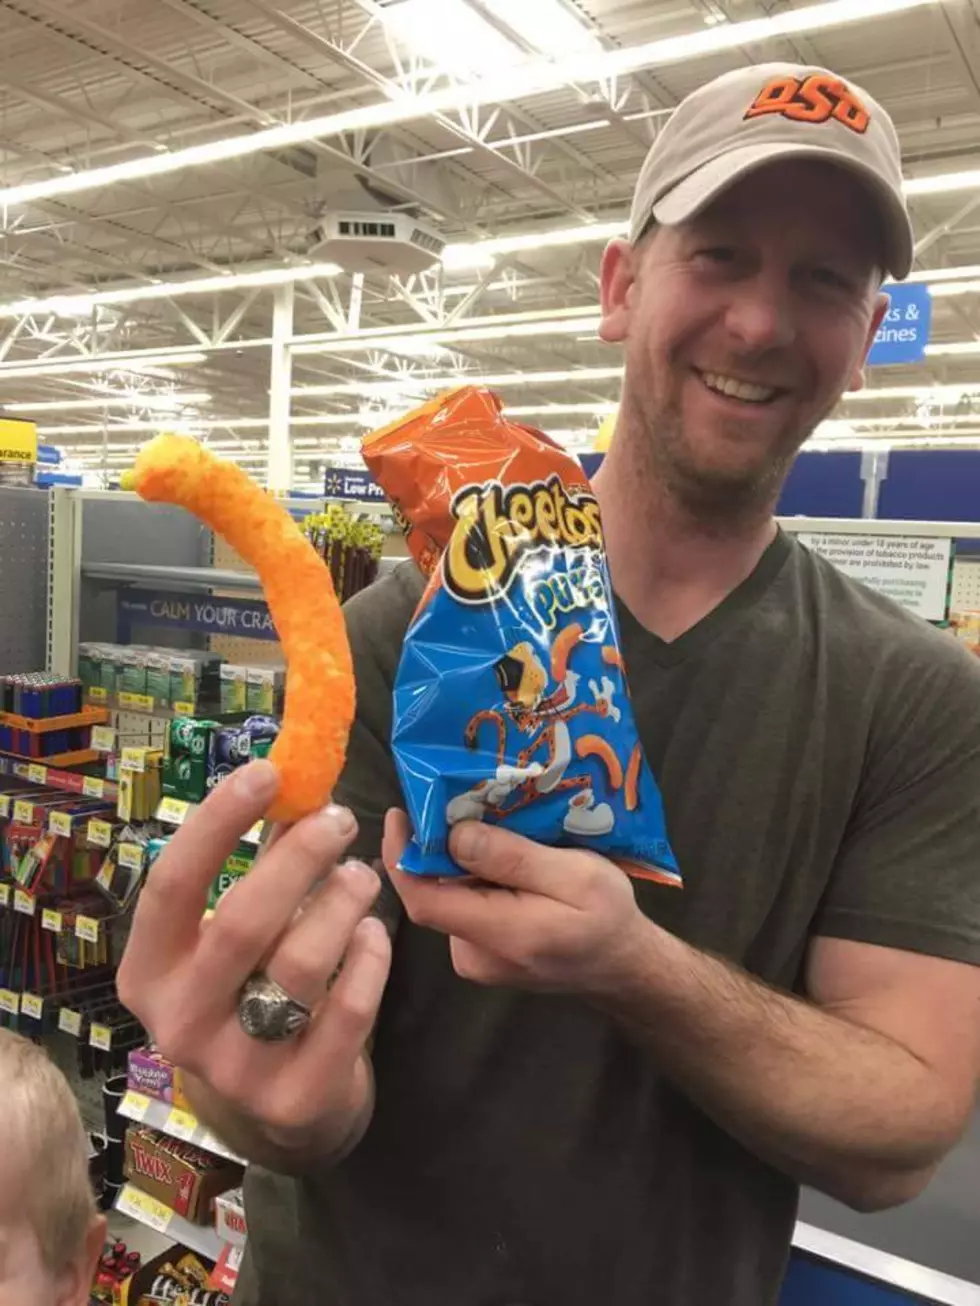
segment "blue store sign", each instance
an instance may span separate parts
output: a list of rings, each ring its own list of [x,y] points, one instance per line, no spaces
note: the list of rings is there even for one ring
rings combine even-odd
[[[883,289],[890,299],[889,309],[876,336],[868,357],[869,366],[919,362],[924,356],[929,337],[931,321],[931,297],[927,284],[886,284]]]
[[[327,498],[367,502],[384,501],[385,496],[381,487],[366,470],[355,470],[336,468],[327,470],[325,476],[325,494]]]
[[[133,589],[121,592],[118,601],[118,617],[121,625],[163,627],[172,629],[189,630],[211,635],[226,635],[274,641],[278,638],[265,601],[259,600],[245,600],[181,594],[170,591]]]

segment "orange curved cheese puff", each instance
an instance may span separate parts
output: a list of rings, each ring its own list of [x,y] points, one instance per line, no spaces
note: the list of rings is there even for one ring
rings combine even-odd
[[[617,647],[610,645],[602,647],[601,655],[603,660],[606,664],[618,668],[625,676],[626,672],[625,662],[621,653]]]
[[[342,768],[354,714],[355,692],[351,654],[343,618],[328,569],[286,510],[233,463],[218,459],[190,437],[167,434],[156,437],[139,453],[133,470],[124,480],[124,488],[134,488],[143,499],[181,505],[223,537],[258,573],[288,665],[282,730],[269,753],[281,776],[277,797],[266,817],[274,821],[291,822],[326,805]]]
[[[631,812],[637,809],[639,802],[639,779],[642,760],[642,751],[638,741],[634,746],[627,767],[625,778],[625,792],[624,796],[626,809]]]
[[[624,774],[622,765],[611,745],[598,734],[585,734],[576,741],[575,750],[578,757],[583,760],[590,756],[597,756],[605,766],[611,786],[616,791],[624,784]]]
[[[552,644],[551,653],[552,673],[553,677],[560,685],[566,679],[568,661],[572,650],[583,634],[583,627],[578,623],[571,623],[560,631]]]

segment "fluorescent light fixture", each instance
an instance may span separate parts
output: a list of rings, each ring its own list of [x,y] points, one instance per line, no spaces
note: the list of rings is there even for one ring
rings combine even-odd
[[[7,403],[0,406],[5,413],[32,413],[96,410],[116,408],[138,408],[171,412],[176,412],[185,406],[211,403],[212,395],[207,392],[193,392],[165,394],[132,391],[121,394],[107,395],[103,398]]]
[[[967,356],[980,353],[980,339],[971,341],[959,341],[927,345],[924,352],[928,356]]]
[[[552,58],[561,58],[584,54],[601,55],[604,50],[600,42],[562,0],[484,0],[485,7],[538,51]]]
[[[526,59],[519,47],[467,5],[456,0],[397,0],[376,11],[381,21],[401,43],[441,70],[453,73],[457,78],[490,76],[501,69]]]
[[[622,366],[612,366],[531,372],[513,372],[480,374],[463,372],[426,377],[414,376],[408,381],[394,377],[389,381],[343,383],[295,387],[291,392],[294,398],[299,399],[340,395],[358,395],[365,397],[404,393],[407,383],[421,395],[458,385],[497,386],[544,386],[554,384],[591,384],[595,382],[622,379]]]
[[[145,301],[224,292],[230,290],[271,287],[335,276],[343,271],[337,264],[325,263],[247,270],[209,277],[165,282],[87,293],[49,296],[0,304],[0,317],[6,318],[45,313],[72,317],[83,316],[93,308]]]
[[[843,396],[843,400],[851,402],[899,399],[917,399],[938,402],[944,400],[955,401],[965,395],[980,395],[980,383],[965,382],[957,384],[923,385],[899,385],[887,387],[876,387],[848,393]]]
[[[590,242],[605,242],[628,234],[628,221],[616,220],[569,228],[552,229],[541,232],[528,232],[481,241],[446,245],[442,255],[443,265],[450,270],[470,269],[493,266],[497,258],[507,255],[545,247],[572,246]]]
[[[788,36],[899,14],[930,4],[933,0],[826,0],[822,3],[787,9],[767,17],[703,27],[696,31],[598,55],[589,51],[568,59],[535,61],[525,67],[506,66],[501,74],[484,80],[420,95],[393,95],[381,102],[188,147],[0,189],[0,207],[4,208],[168,174],[349,133],[402,123],[453,110],[506,103],[562,89],[569,83],[593,84],[644,69],[667,65]]]
[[[593,307],[512,314],[504,314],[474,320],[469,324],[445,328],[434,327],[406,334],[404,327],[385,328],[348,335],[326,334],[291,344],[293,354],[353,353],[383,350],[417,357],[421,341],[431,346],[457,343],[516,339],[546,335],[575,335],[583,330],[596,328],[601,320]]]
[[[163,366],[193,365],[208,361],[204,353],[189,350],[185,352],[157,353],[150,351],[136,351],[104,355],[73,357],[34,363],[0,364],[0,378],[6,379],[31,378],[42,376],[61,376],[67,373],[86,372],[121,371],[137,373],[144,369]]]
[[[596,402],[594,403],[560,403],[545,405],[513,406],[505,405],[505,411],[508,416],[528,416],[539,415],[545,417],[574,414],[604,416],[616,412],[619,405],[613,402]]]
[[[905,281],[918,283],[927,282],[931,286],[936,283],[963,278],[980,278],[980,264],[944,268],[928,269],[916,269],[910,272]]]

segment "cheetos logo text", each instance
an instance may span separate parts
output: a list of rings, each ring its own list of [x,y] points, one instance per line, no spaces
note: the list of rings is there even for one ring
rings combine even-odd
[[[802,80],[791,76],[777,77],[766,84],[745,114],[746,120],[770,114],[778,114],[792,121],[819,124],[834,119],[859,134],[864,134],[868,129],[871,119],[870,113],[861,101],[843,81],[824,74],[813,74]]]

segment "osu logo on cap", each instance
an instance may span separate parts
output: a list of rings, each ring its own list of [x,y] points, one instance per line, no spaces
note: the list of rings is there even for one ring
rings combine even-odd
[[[747,120],[769,114],[779,114],[792,121],[821,124],[833,118],[859,134],[865,134],[872,118],[866,107],[843,81],[824,74],[812,74],[804,79],[788,76],[777,77],[766,84],[744,115]]]

